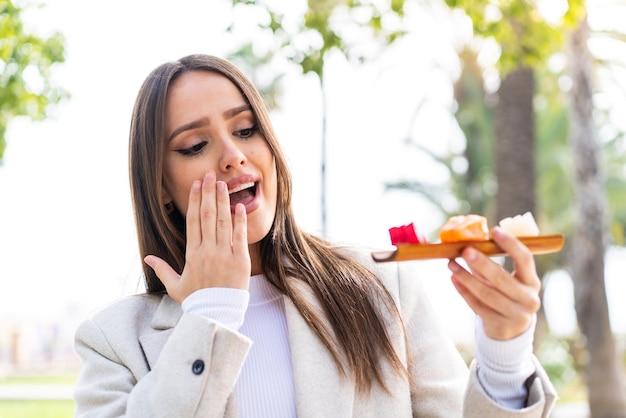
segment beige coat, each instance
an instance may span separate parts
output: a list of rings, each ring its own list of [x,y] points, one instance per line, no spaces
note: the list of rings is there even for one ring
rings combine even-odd
[[[232,391],[251,344],[249,339],[220,325],[214,321],[182,312],[180,305],[167,296],[143,294],[129,297],[113,304],[83,323],[76,332],[76,350],[83,362],[75,393],[78,417],[238,417],[236,403]],[[411,358],[409,369],[415,383],[413,391],[403,378],[387,370],[389,394],[376,385],[368,397],[360,396],[349,379],[342,378],[324,346],[306,324],[291,301],[285,297],[286,313],[294,372],[298,418],[334,417],[498,417],[548,417],[557,394],[538,362],[538,376],[531,387],[528,407],[519,411],[506,410],[493,402],[483,390],[476,376],[475,363],[468,370],[452,342],[442,329],[415,273],[415,262],[373,264],[368,252],[356,252],[350,254],[380,276],[396,300],[404,320],[408,338],[408,348],[397,326],[390,330],[394,344],[404,361]],[[203,360],[205,367],[199,375],[191,371],[196,360]],[[312,297],[306,285],[296,282],[302,292]]]

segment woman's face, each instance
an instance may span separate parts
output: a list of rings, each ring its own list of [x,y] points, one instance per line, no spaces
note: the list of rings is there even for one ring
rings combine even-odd
[[[260,134],[255,116],[247,102],[234,84],[221,74],[205,71],[193,71],[182,75],[170,85],[166,103],[165,130],[167,145],[164,163],[164,202],[172,201],[183,214],[187,213],[189,193],[194,180],[202,180],[208,171],[215,172],[217,179],[227,183],[230,195],[232,213],[236,203],[243,203],[247,213],[248,239],[249,245],[258,242],[269,232],[275,216],[277,197],[277,176],[274,158],[264,137]]]

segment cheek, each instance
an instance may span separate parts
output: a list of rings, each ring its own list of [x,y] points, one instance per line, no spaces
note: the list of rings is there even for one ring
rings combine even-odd
[[[272,163],[269,169],[271,173],[270,177],[268,194],[269,193],[272,200],[272,204],[274,208],[274,212],[276,212],[278,200],[278,185],[277,172],[276,168],[275,163],[272,158]]]
[[[277,183],[277,172],[275,158],[268,149],[266,154],[263,157],[264,164],[262,168],[264,175],[265,179],[269,189],[274,191],[272,195],[276,195]]]
[[[173,176],[166,173],[163,181],[165,192],[175,204],[179,211],[183,214],[187,213],[189,197],[189,193],[192,184],[195,178],[187,177],[179,174]]]
[[[274,199],[277,200],[278,186],[277,170],[276,167],[274,160],[272,163],[272,181],[273,187]]]

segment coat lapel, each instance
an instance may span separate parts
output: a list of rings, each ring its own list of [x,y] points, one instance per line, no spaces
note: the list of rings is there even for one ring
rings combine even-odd
[[[139,336],[139,341],[147,361],[150,371],[156,363],[161,352],[174,327],[180,319],[182,312],[180,305],[168,296],[164,295],[161,300],[152,320],[151,327]]]
[[[349,375],[341,376],[328,350],[306,323],[293,303],[285,295],[284,300],[294,375],[298,418],[328,416],[352,416],[355,397],[354,386]],[[165,294],[162,299],[155,313],[149,328],[138,337],[150,370],[154,367],[165,344],[183,313],[179,304]],[[309,287],[300,281],[291,279],[298,290],[307,300],[317,312],[322,312],[321,306]]]
[[[294,304],[286,297],[284,298],[295,383],[298,418],[329,416],[352,416],[354,399],[354,386],[349,375],[342,378],[330,354],[316,334],[312,331],[298,311]],[[294,284],[312,305],[316,311],[322,312],[321,307],[308,286],[301,282],[293,280]]]

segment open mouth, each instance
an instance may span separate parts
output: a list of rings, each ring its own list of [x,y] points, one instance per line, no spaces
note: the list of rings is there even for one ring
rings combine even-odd
[[[234,207],[236,204],[241,203],[245,205],[249,203],[253,200],[256,195],[257,187],[257,183],[253,182],[247,182],[239,185],[230,190],[229,189],[230,205]]]

